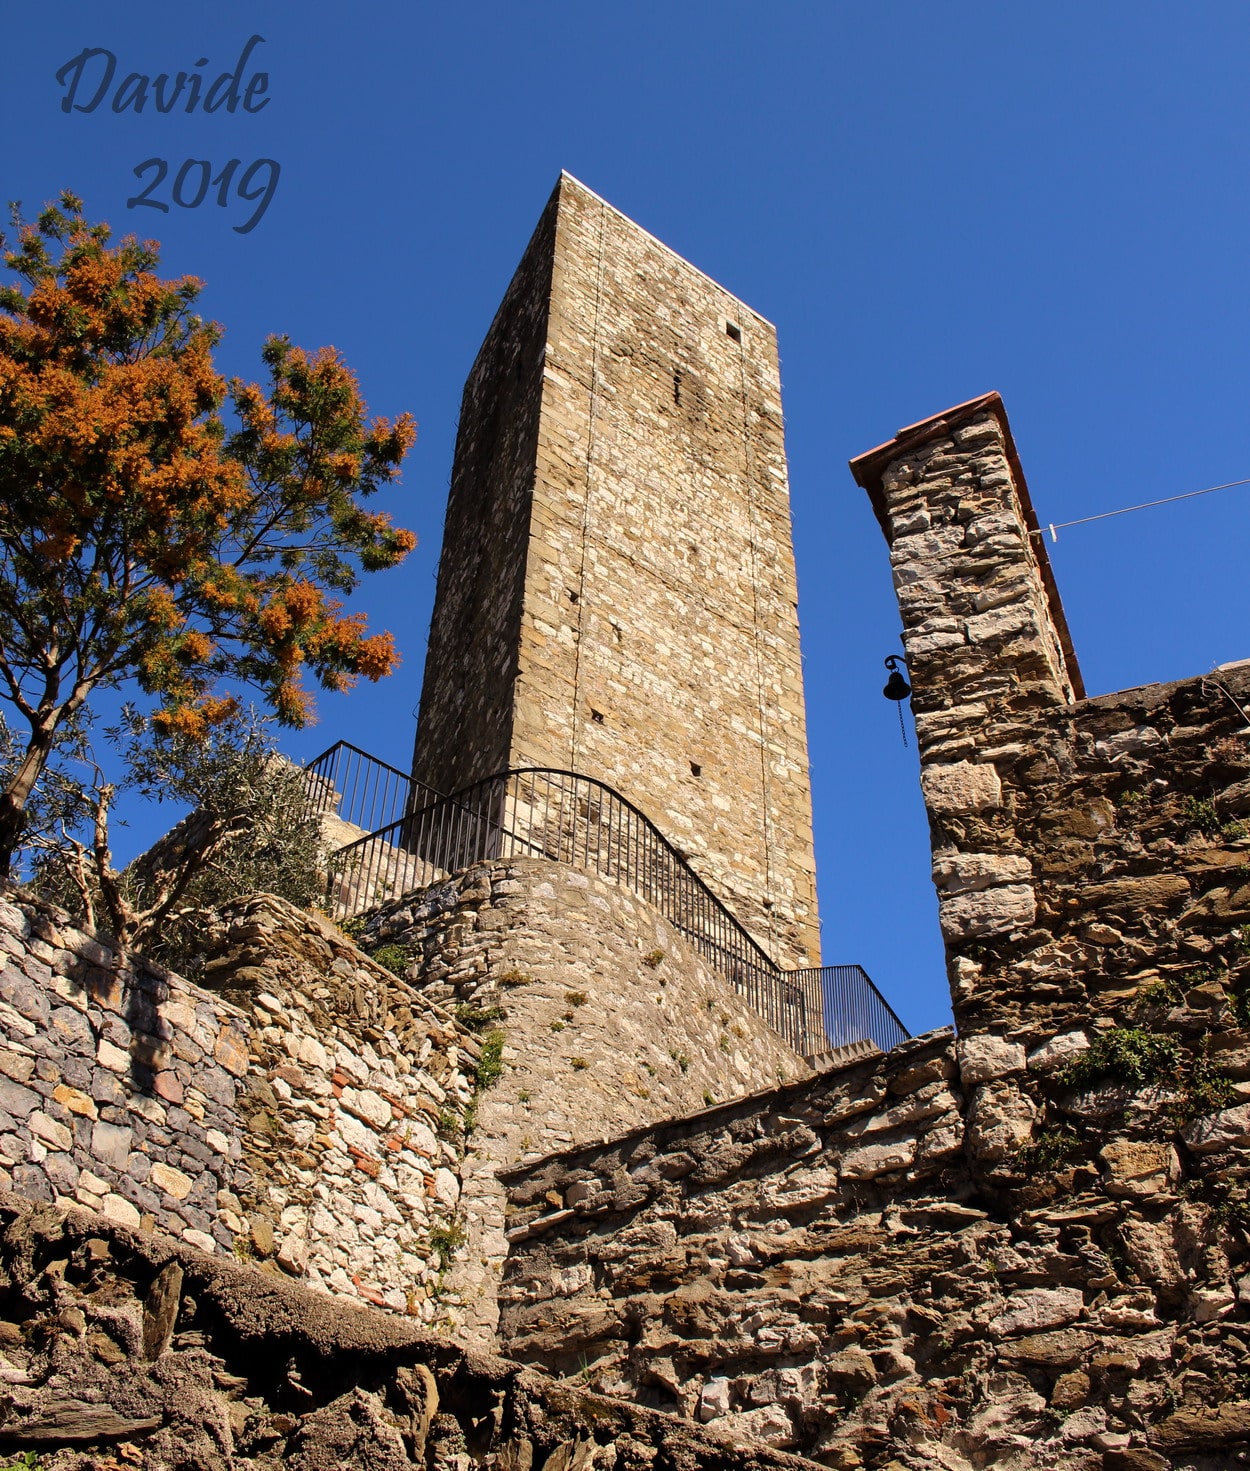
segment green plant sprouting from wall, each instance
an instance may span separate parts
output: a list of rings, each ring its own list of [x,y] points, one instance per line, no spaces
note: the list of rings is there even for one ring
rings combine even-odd
[[[475,1067],[475,1093],[481,1092],[496,1083],[502,1075],[503,1069],[502,1056],[506,1038],[504,1030],[500,1028],[494,1028],[484,1036],[481,1053]]]
[[[482,1033],[495,1023],[503,1020],[506,1014],[503,1007],[496,1005],[485,1007],[477,1007],[471,1004],[466,1003],[456,1006],[454,1015],[458,1023],[471,1032]]]
[[[1140,1028],[1114,1028],[1097,1035],[1090,1046],[1057,1075],[1056,1080],[1063,1088],[1082,1089],[1109,1083],[1136,1088],[1164,1082],[1175,1096],[1166,1111],[1173,1127],[1181,1128],[1192,1119],[1227,1108],[1235,1097],[1235,1088],[1229,1076],[1211,1059],[1205,1047],[1196,1054],[1184,1050],[1178,1038]],[[1046,1140],[1045,1130],[1034,1148],[1051,1153],[1057,1145]],[[1021,1153],[1021,1161],[1044,1167],[1040,1158],[1030,1157],[1028,1148]]]
[[[1160,977],[1139,987],[1133,1001],[1133,1010],[1135,1015],[1140,1015],[1145,1012],[1174,1008],[1183,1004],[1184,995],[1180,985],[1175,977]]]
[[[1191,797],[1186,802],[1185,815],[1190,825],[1203,835],[1210,838],[1220,835],[1221,822],[1213,800]]]
[[[1196,1177],[1187,1181],[1181,1186],[1180,1193],[1187,1199],[1199,1201],[1208,1206],[1215,1218],[1223,1225],[1243,1231],[1250,1231],[1250,1182],[1221,1173]]]
[[[1174,1125],[1179,1128],[1195,1118],[1220,1111],[1228,1107],[1236,1096],[1234,1084],[1226,1072],[1210,1059],[1209,1051],[1205,1047],[1200,1053],[1182,1066],[1179,1079],[1180,1097],[1170,1110]]]
[[[397,943],[387,943],[368,953],[375,962],[399,977],[404,977],[413,958],[407,947]]]
[[[453,1220],[445,1224],[436,1227],[430,1232],[429,1243],[431,1251],[437,1254],[440,1260],[440,1270],[445,1271],[450,1264],[456,1250],[464,1244],[465,1238],[464,1226],[460,1220]]]
[[[1022,1171],[1028,1173],[1051,1174],[1061,1166],[1084,1152],[1083,1140],[1068,1127],[1050,1127],[1042,1129],[1036,1137],[1018,1153],[1018,1163]]]
[[[1063,1087],[1079,1089],[1109,1080],[1140,1086],[1157,1081],[1174,1073],[1180,1059],[1180,1044],[1175,1037],[1134,1028],[1115,1028],[1097,1034],[1089,1048],[1077,1056],[1056,1078]]]

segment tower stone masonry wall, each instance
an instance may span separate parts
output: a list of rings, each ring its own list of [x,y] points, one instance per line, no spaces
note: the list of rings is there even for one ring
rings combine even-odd
[[[820,962],[803,689],[776,341],[772,326],[568,176],[563,176],[503,302],[466,386],[413,774],[446,791],[508,764],[573,769],[609,783],[648,815],[783,966]]]
[[[513,759],[513,692],[518,660],[517,633],[522,607],[540,413],[556,213],[554,198],[545,210],[479,352],[464,389],[439,568],[435,610],[430,630],[412,773],[436,791],[449,794],[508,767]]]

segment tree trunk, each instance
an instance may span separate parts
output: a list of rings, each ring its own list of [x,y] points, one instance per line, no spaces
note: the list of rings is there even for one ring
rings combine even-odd
[[[33,732],[21,765],[6,789],[0,796],[0,877],[8,877],[25,824],[25,808],[32,792],[47,763],[53,747],[54,730],[50,727],[46,729],[36,728]]]

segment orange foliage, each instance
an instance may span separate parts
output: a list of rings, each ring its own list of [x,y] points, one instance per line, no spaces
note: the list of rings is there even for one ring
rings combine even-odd
[[[0,586],[0,667],[15,703],[33,720],[44,694],[21,670],[53,662],[59,702],[129,675],[162,700],[164,727],[196,735],[229,715],[236,703],[216,690],[233,676],[260,687],[284,722],[304,724],[313,708],[298,675],[306,668],[325,689],[344,689],[359,675],[375,681],[392,671],[398,659],[389,634],[368,636],[363,615],[345,613],[326,591],[351,592],[361,572],[397,565],[415,544],[415,536],[359,502],[394,480],[416,433],[411,416],[369,421],[356,377],[332,347],[309,353],[278,337],[264,345],[269,387],[223,379],[212,360],[221,329],[192,313],[199,280],[159,278],[156,245],[129,237],[112,246],[107,226],[88,224],[80,202],[68,195],[21,231],[5,262],[19,284],[0,287],[0,539],[11,584]],[[31,650],[16,609],[37,603],[48,647]]]

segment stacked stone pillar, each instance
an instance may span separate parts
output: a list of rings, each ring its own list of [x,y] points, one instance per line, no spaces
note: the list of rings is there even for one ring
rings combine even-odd
[[[979,986],[985,953],[1002,944],[1016,945],[1035,928],[1037,901],[1032,853],[1014,820],[1023,795],[1055,764],[1048,714],[1066,709],[1084,691],[1001,400],[995,393],[903,430],[890,442],[851,462],[858,482],[867,488],[887,538],[902,617],[925,799],[932,827],[934,871],[959,1026],[993,1023],[998,995]]]

